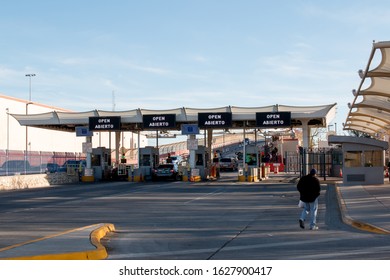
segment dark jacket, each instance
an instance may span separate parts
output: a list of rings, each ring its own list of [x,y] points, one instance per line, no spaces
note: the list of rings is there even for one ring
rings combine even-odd
[[[320,191],[321,189],[319,180],[313,175],[308,174],[308,175],[302,177],[299,181],[297,185],[297,190],[299,191],[300,195],[300,199],[304,202],[313,202],[320,195]]]

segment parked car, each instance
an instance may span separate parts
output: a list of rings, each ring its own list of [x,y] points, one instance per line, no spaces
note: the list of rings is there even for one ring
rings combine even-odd
[[[48,173],[55,173],[59,171],[60,170],[60,166],[58,164],[54,163],[45,163],[47,164],[42,164],[41,167],[41,172]]]
[[[237,160],[233,158],[220,158],[219,163],[220,170],[229,170],[233,171],[237,170],[238,166]]]
[[[84,160],[67,160],[58,170],[58,171],[63,172],[67,172],[68,170],[68,168],[72,168],[77,172],[79,169],[81,163],[83,170],[86,166],[86,161]]]
[[[152,170],[152,178],[153,180],[164,179],[168,179],[179,180],[180,178],[179,172],[178,169],[178,164],[168,163],[166,164],[160,164],[157,168]]]
[[[9,160],[5,162],[4,162],[0,169],[0,175],[7,175],[7,171],[9,175],[20,174],[29,173],[27,174],[39,173],[39,165],[38,167],[34,167],[30,165],[29,161],[23,160]]]

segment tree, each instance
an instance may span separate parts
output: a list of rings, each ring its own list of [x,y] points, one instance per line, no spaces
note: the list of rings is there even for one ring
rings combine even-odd
[[[356,130],[349,130],[348,132],[350,136],[359,137],[368,138],[372,138],[372,136],[370,134],[366,133]]]
[[[315,127],[310,130],[309,147],[311,149],[312,149],[316,146],[318,147],[319,142],[322,140],[326,140],[327,131],[326,128],[320,127]]]

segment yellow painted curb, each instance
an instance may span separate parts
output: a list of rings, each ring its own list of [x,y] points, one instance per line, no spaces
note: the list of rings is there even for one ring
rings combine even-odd
[[[104,224],[104,225],[92,231],[90,235],[90,243],[96,247],[96,249],[92,250],[54,254],[50,254],[31,256],[25,256],[10,258],[5,258],[2,260],[99,260],[107,258],[108,254],[104,246],[100,242],[101,238],[103,238],[108,232],[115,231],[115,228],[113,224]],[[0,251],[3,251],[18,247],[32,243],[52,238],[76,231],[96,226],[97,225],[91,225],[85,227],[71,230],[58,234],[45,237],[15,245],[0,249]]]
[[[241,175],[239,176],[238,177],[238,181],[241,182],[245,182],[246,180],[245,176]]]
[[[190,179],[191,182],[200,182],[201,180],[201,176],[191,176]]]
[[[94,182],[94,176],[82,176],[82,182]]]
[[[102,238],[109,232],[115,231],[115,228],[113,224],[105,224],[105,225],[93,231],[90,236],[90,240],[93,245],[97,248],[95,251],[94,255],[97,255],[92,259],[103,259],[107,258],[108,255],[106,249],[100,242],[101,238]]]
[[[342,220],[344,223],[349,225],[360,230],[368,231],[369,232],[381,234],[390,234],[390,231],[387,230],[367,223],[358,221],[351,218],[350,217],[347,213],[348,213],[347,208],[345,204],[345,202],[340,191],[337,183],[335,183],[335,188],[341,213]]]
[[[134,175],[133,181],[136,182],[142,182],[143,181],[142,176],[137,176],[139,175],[135,176]]]

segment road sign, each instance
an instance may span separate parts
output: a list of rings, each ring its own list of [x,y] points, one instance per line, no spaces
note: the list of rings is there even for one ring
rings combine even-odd
[[[151,115],[143,115],[143,125],[144,129],[160,130],[161,129],[171,129],[176,128],[176,115],[174,114],[155,114]]]
[[[195,135],[200,133],[199,130],[199,128],[197,124],[183,124],[181,127],[182,131],[182,135]]]
[[[190,150],[197,150],[198,148],[198,139],[187,139],[187,149]]]
[[[256,126],[262,128],[272,128],[287,127],[291,126],[291,112],[257,112],[256,115]]]
[[[79,126],[75,128],[76,132],[76,136],[78,137],[82,137],[93,136],[93,132],[89,130],[89,127],[85,126]]]
[[[89,117],[89,130],[92,131],[117,131],[121,129],[121,117],[119,116],[109,116],[105,117]]]
[[[216,113],[212,112],[214,113],[198,113],[198,126],[205,129],[210,128],[228,128],[232,126],[232,113],[225,112],[221,113]]]

